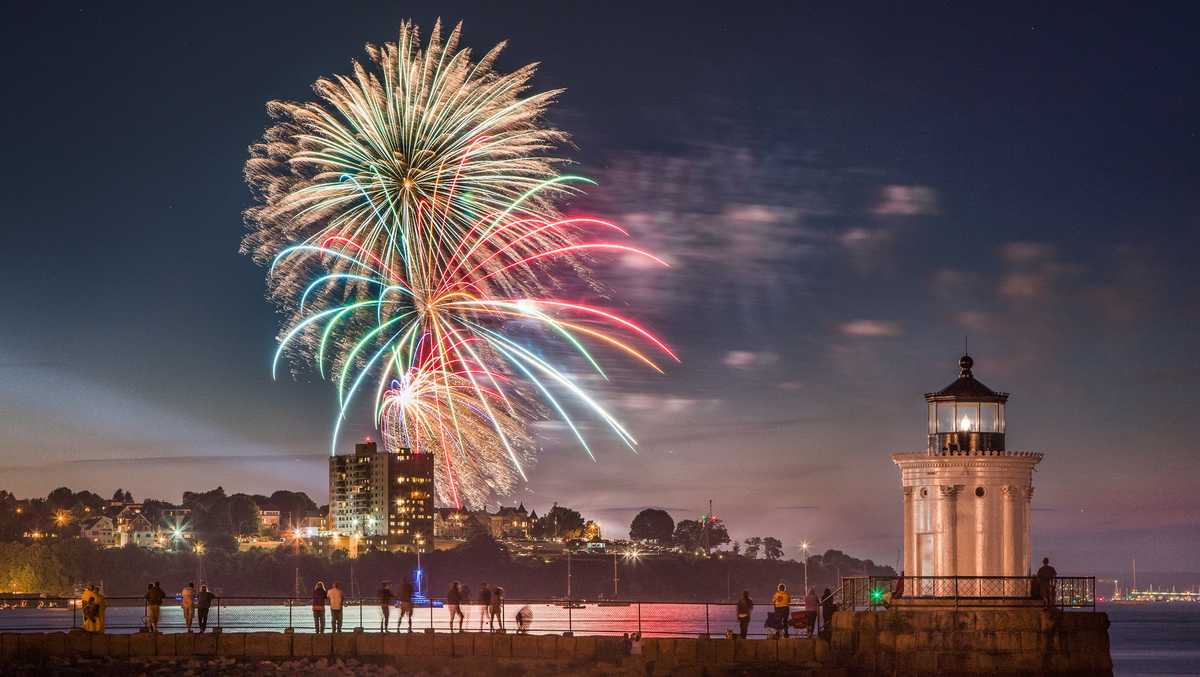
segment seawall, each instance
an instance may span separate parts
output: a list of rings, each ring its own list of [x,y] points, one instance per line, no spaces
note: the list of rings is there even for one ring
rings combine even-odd
[[[159,662],[213,658],[235,659],[250,662],[325,658],[387,663],[405,672],[422,670],[467,675],[522,675],[591,674],[682,675],[716,673],[787,674],[842,677],[849,673],[830,667],[829,644],[821,639],[794,638],[783,640],[754,639],[652,638],[643,640],[642,656],[624,656],[622,638],[438,633],[398,634],[363,633],[321,634],[271,632],[196,634],[91,634],[75,631],[68,633],[0,634],[0,660],[33,664],[53,658],[98,659]]]
[[[906,675],[927,674],[995,674],[1112,675],[1112,663],[1109,650],[1108,616],[1101,612],[1060,612],[1034,608],[1006,609],[954,609],[920,610],[895,608],[876,612],[838,612],[834,615],[831,648],[835,664],[851,669],[853,674]]]
[[[1082,612],[1059,613],[1028,607],[1024,609],[894,609],[876,612],[837,612],[829,640],[802,638],[779,639],[653,638],[644,640],[642,656],[624,656],[622,638],[438,633],[388,634],[356,632],[323,635],[281,632],[176,634],[0,633],[0,661],[33,664],[53,658],[165,662],[196,659],[219,658],[248,662],[311,659],[349,659],[395,666],[403,672],[442,671],[466,675],[636,674],[641,675],[738,674],[778,674],[838,677],[853,675],[1112,675],[1107,614]]]

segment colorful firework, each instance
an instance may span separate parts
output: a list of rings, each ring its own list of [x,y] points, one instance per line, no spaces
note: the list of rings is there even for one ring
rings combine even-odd
[[[291,316],[275,357],[273,371],[289,348],[337,381],[339,413],[334,429],[333,448],[354,396],[370,381],[375,383],[374,413],[388,446],[436,453],[439,499],[446,504],[476,506],[513,488],[533,454],[526,423],[547,410],[563,420],[590,456],[591,451],[570,410],[587,409],[632,448],[634,437],[567,374],[517,337],[517,328],[536,327],[567,345],[603,376],[603,370],[587,345],[608,345],[661,372],[636,343],[646,343],[675,360],[669,348],[646,329],[605,309],[552,297],[545,290],[559,286],[555,273],[566,267],[586,278],[586,257],[607,252],[665,262],[624,243],[592,239],[597,233],[628,235],[620,226],[596,218],[561,218],[555,204],[588,180],[554,173],[554,161],[543,156],[563,135],[537,123],[553,92],[522,97],[533,67],[501,75],[490,68],[500,47],[473,63],[467,50],[458,50],[459,28],[442,43],[438,26],[423,52],[418,46],[416,29],[406,23],[396,44],[367,48],[376,67],[373,73],[356,64],[355,75],[316,83],[324,104],[271,104],[281,120],[252,151],[246,177],[261,193],[262,203],[246,212],[252,229],[242,248],[269,266],[271,294]]]

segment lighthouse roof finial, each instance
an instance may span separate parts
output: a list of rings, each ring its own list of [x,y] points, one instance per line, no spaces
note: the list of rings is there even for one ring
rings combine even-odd
[[[1001,392],[993,391],[974,377],[972,369],[974,365],[974,359],[968,354],[964,353],[959,359],[960,374],[956,380],[939,391],[925,394],[928,401],[939,400],[959,400],[992,401],[1005,402],[1009,394]]]

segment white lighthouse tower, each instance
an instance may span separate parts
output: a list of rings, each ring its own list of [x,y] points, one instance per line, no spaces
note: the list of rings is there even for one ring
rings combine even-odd
[[[928,450],[921,452],[892,454],[892,458],[900,470],[903,489],[904,571],[917,584],[920,577],[965,576],[1028,576],[1031,567],[1030,522],[1033,470],[1043,457],[1040,453],[1006,450],[1005,439],[1007,393],[995,392],[974,378],[972,357],[965,355],[959,360],[960,376],[941,391],[925,394],[928,405]],[[1027,589],[1016,586],[1013,594],[1024,594]]]

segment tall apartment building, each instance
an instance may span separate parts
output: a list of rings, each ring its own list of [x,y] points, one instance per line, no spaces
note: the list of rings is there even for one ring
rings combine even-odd
[[[331,456],[329,469],[330,497],[330,526],[339,535],[360,537],[365,544],[378,549],[423,552],[432,549],[434,504],[433,454],[413,454],[408,448],[399,448],[395,452],[379,451],[374,442],[356,444],[354,455]]]

